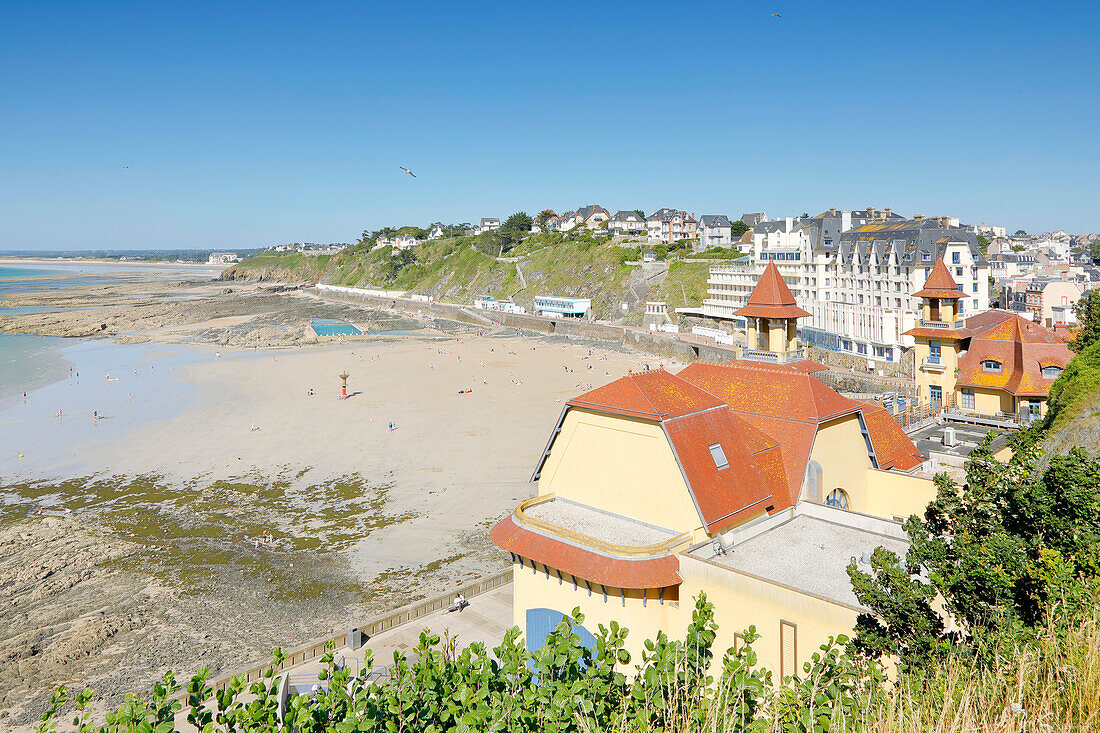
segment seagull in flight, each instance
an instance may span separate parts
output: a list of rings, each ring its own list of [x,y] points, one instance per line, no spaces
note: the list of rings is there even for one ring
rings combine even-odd
[[[411,176],[415,178],[416,177],[415,175],[412,171],[407,168],[403,166],[399,166],[399,168],[407,173]]]
[[[132,166],[128,165],[124,165],[123,167],[124,169],[128,169]]]
[[[778,13],[773,13],[772,12],[771,17],[775,17],[780,18],[782,17],[782,15]]]

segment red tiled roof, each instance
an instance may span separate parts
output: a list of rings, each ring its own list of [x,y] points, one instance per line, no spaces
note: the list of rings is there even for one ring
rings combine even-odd
[[[771,469],[781,471],[786,483],[787,494],[782,500],[777,496],[776,509],[782,509],[796,504],[801,491],[804,474],[817,430],[817,423],[788,420],[781,417],[746,414],[741,416],[750,424],[765,434],[776,436],[781,448],[781,465]]]
[[[879,469],[895,469],[907,471],[921,464],[924,460],[922,455],[891,415],[882,406],[872,402],[858,400],[865,425],[869,433]]]
[[[696,362],[675,375],[663,371],[629,376],[569,401],[566,410],[576,407],[660,422],[678,459],[686,484],[708,533],[717,532],[757,513],[784,509],[797,503],[809,457],[820,423],[861,412],[880,468],[907,470],[923,460],[916,448],[882,407],[848,399],[809,375],[781,365],[737,361],[724,366]],[[492,530],[493,541],[505,549],[592,581],[620,587],[657,587],[673,584],[674,558],[645,560],[615,558],[519,527],[509,517]],[[720,445],[730,467],[719,470],[709,449],[714,444]]]
[[[827,370],[829,367],[811,359],[803,359],[782,364],[769,362],[751,362],[754,367],[782,371],[793,371],[808,374],[820,371]],[[738,360],[733,360],[728,362],[724,362],[722,366],[735,366],[746,362]]]
[[[714,407],[723,404],[722,400],[660,369],[646,372],[634,373],[582,394],[568,402],[570,406],[590,408],[598,411],[656,420],[660,420]]]
[[[665,421],[664,426],[686,479],[690,491],[708,532],[714,532],[770,508],[786,505],[785,476],[772,470],[780,459],[778,443],[758,431],[723,405],[722,407]],[[719,444],[728,464],[728,468],[718,469],[709,446]]]
[[[1042,367],[1056,365],[1065,369],[1073,355],[1059,334],[1043,326],[1036,324],[1017,315],[1013,315],[985,327],[971,337],[966,352],[959,356],[958,386],[999,389],[1017,396],[1046,396],[1054,380],[1042,377]],[[999,372],[985,370],[982,363],[987,360],[994,360],[1002,364]]]
[[[997,309],[993,309],[967,317],[962,325],[967,332],[974,333],[979,332],[987,327],[998,324],[1015,316],[1013,312]]]
[[[657,588],[680,585],[681,579],[678,573],[679,564],[676,555],[667,554],[649,558],[623,558],[606,555],[589,548],[582,548],[560,539],[550,537],[517,525],[511,514],[495,525],[490,533],[491,539],[503,549],[597,584],[623,588]]]
[[[746,305],[737,311],[735,315],[754,317],[779,318],[796,318],[812,315],[796,305],[796,300],[780,274],[774,262],[770,260],[760,279],[750,295]]]
[[[913,297],[947,299],[961,299],[963,295],[941,258],[936,263],[929,275],[922,290],[915,293]]]
[[[852,402],[810,375],[792,370],[782,370],[755,362],[736,361],[723,365],[695,362],[679,372],[678,376],[724,401],[735,412],[783,417],[790,419],[816,422],[855,411],[858,407]]]

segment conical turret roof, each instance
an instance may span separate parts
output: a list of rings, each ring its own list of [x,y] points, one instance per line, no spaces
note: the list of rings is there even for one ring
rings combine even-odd
[[[749,298],[746,306],[736,311],[735,315],[751,317],[780,318],[797,318],[812,315],[796,305],[796,300],[780,274],[773,260],[769,262],[765,270]]]
[[[953,279],[947,267],[942,260],[939,260],[930,272],[923,289],[915,293],[913,297],[947,299],[960,299],[964,296],[958,285]]]

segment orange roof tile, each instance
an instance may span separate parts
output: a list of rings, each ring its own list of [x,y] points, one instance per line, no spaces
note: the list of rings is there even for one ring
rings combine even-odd
[[[777,502],[782,506],[786,505],[786,475],[776,475],[772,461],[779,459],[778,444],[723,407],[664,421],[664,427],[686,479],[690,491],[708,532],[714,532],[767,509],[774,509]],[[720,445],[728,465],[725,469],[719,469],[710,450],[711,445]]]
[[[1064,369],[1073,355],[1058,333],[1016,315],[992,322],[972,335],[966,351],[959,356],[958,386],[998,389],[1017,396],[1046,397],[1054,379],[1041,376],[1043,366],[1058,366]],[[982,364],[990,359],[1001,364],[1000,371],[987,371]]]
[[[721,400],[697,387],[678,378],[663,369],[630,374],[601,387],[588,391],[568,401],[568,405],[647,419],[660,420],[714,407],[723,404]]]
[[[594,583],[620,588],[655,588],[678,586],[680,582],[678,557],[668,554],[650,558],[626,558],[614,557],[521,527],[509,515],[494,526],[490,533],[491,540],[503,549]]]
[[[953,279],[942,259],[936,262],[929,275],[922,290],[915,293],[913,297],[947,299],[961,299],[964,295],[960,290],[958,285]]]
[[[796,300],[780,274],[774,262],[770,261],[753,290],[745,306],[735,312],[735,315],[754,317],[779,318],[795,318],[812,315],[796,305]]]
[[[921,464],[924,460],[922,455],[889,412],[877,403],[861,400],[857,400],[860,404],[860,409],[871,440],[877,463],[880,469],[895,469],[907,471]]]
[[[756,362],[737,361],[722,365],[695,362],[679,372],[678,376],[724,401],[734,412],[784,417],[789,419],[817,422],[854,411],[859,408],[851,401],[808,374],[789,370],[782,370]]]

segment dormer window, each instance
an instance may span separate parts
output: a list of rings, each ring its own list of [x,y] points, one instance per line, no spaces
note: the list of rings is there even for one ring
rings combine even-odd
[[[994,359],[987,359],[982,362],[983,371],[996,373],[1000,373],[1002,370],[1002,363]]]
[[[1042,376],[1046,379],[1056,379],[1063,373],[1063,368],[1056,365],[1051,365],[1042,367]]]
[[[720,444],[716,443],[709,446],[709,449],[717,469],[722,470],[729,467],[728,461]]]

